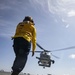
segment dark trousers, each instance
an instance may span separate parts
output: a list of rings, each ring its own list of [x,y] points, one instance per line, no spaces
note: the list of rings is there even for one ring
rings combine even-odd
[[[16,75],[14,74],[18,75],[23,69],[26,64],[28,55],[31,47],[31,42],[29,42],[23,38],[18,37],[20,38],[15,38],[13,41],[13,47],[15,54],[16,57],[15,58],[12,68],[13,72],[12,75]]]

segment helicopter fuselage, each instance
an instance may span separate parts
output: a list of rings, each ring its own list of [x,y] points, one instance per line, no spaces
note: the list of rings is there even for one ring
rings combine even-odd
[[[40,57],[35,57],[40,60],[38,62],[39,66],[50,67],[51,65],[51,61],[50,56],[49,54],[48,56],[46,52],[41,52]]]

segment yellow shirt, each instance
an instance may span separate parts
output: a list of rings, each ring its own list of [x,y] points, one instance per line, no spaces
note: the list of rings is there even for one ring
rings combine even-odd
[[[28,22],[30,21],[26,21],[24,22],[20,22],[17,26],[15,34],[12,38],[21,37],[22,37],[28,41],[29,43],[31,40],[32,44],[32,51],[34,51],[36,47],[36,30],[33,24],[34,23]]]

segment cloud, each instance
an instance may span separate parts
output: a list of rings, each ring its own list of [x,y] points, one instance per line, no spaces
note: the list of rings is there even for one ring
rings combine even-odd
[[[75,0],[41,0],[41,3],[40,0],[29,0],[33,7],[34,8],[35,8],[37,12],[38,9],[40,13],[41,10],[44,14],[45,12],[45,16],[46,14],[49,18],[49,15],[53,17],[55,22],[59,22],[59,19],[64,23],[65,27],[66,28],[67,28],[71,25],[73,25],[74,20],[73,20],[75,16]],[[57,18],[58,16],[58,20]],[[70,17],[71,17],[71,18],[70,19]],[[63,20],[62,21],[62,19],[63,19]]]
[[[1,31],[0,36],[3,36],[6,37],[4,36],[9,37],[14,33],[13,30],[15,29],[14,26],[16,24],[13,23],[12,25],[11,21],[1,20],[0,21],[1,25],[0,26],[0,33]]]
[[[34,0],[30,3],[35,3],[32,5],[37,5],[33,8],[41,8],[45,11],[43,12],[49,12],[53,14],[56,14],[60,16],[66,16],[66,17],[75,16],[75,10],[74,12],[75,8],[75,5],[74,7],[75,3],[75,0],[42,0],[41,2],[38,0]],[[67,15],[68,15],[69,16],[67,16]]]
[[[39,13],[41,11],[43,11],[44,14],[46,12],[47,14],[48,10],[48,1],[46,0],[29,0],[31,4],[32,7],[37,11],[38,9]]]
[[[75,10],[72,10],[68,12],[68,17],[72,17],[75,16]]]
[[[63,25],[67,28],[70,26],[67,21],[68,20],[66,20],[62,18],[62,22],[66,24]]]
[[[65,75],[71,75],[69,74],[62,74]]]
[[[71,54],[69,57],[72,59],[75,59],[75,54]]]
[[[69,26],[69,24],[67,24],[66,27],[67,29]]]
[[[68,17],[72,17],[75,16],[75,0],[70,1],[72,0],[55,0],[57,1],[53,0],[48,0],[48,11],[53,14],[58,15],[62,20],[62,18],[66,20],[64,21],[67,21]]]
[[[10,1],[10,0],[5,1],[7,0],[2,1],[0,0],[0,11],[8,11],[6,10],[11,11],[12,9],[15,13],[16,10],[16,14],[18,10],[18,13],[22,11],[20,10],[26,10],[28,8],[26,6],[28,5],[28,1],[26,0],[27,1],[23,0],[19,1],[21,0],[14,0]]]

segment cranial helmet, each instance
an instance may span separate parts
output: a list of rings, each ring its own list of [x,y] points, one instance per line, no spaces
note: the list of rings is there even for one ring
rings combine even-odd
[[[32,17],[28,16],[26,16],[23,21],[28,21],[32,22],[33,21]]]

